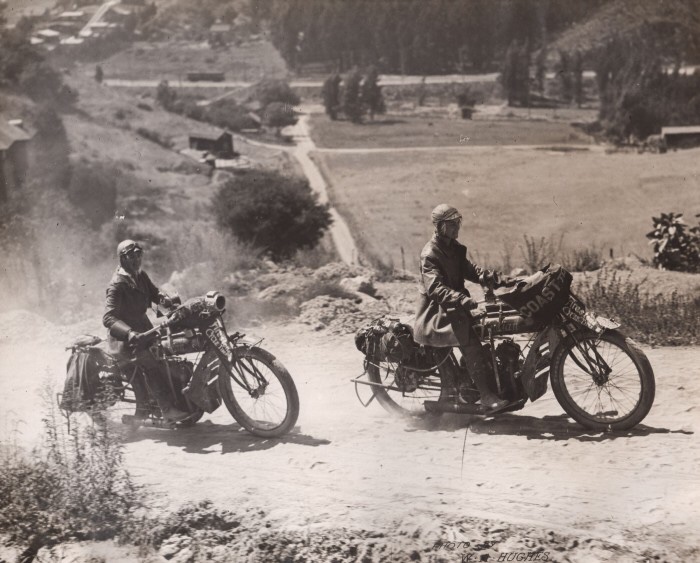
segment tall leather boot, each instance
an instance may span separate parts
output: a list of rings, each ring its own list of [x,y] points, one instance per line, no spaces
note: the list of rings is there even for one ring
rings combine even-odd
[[[440,394],[438,402],[458,403],[462,402],[457,385],[454,372],[448,366],[444,366],[440,369],[441,387]]]
[[[496,412],[509,404],[509,401],[499,398],[491,389],[489,383],[491,379],[491,373],[484,357],[484,353],[480,345],[476,346],[470,346],[462,348],[463,355],[466,367],[476,386],[479,391],[481,398],[481,403],[485,414]]]

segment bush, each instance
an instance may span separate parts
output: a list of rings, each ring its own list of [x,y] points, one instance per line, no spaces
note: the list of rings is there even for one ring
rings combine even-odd
[[[267,126],[275,128],[279,136],[281,128],[295,124],[297,120],[292,109],[286,104],[278,102],[273,102],[266,107],[263,116],[263,121]]]
[[[5,444],[0,453],[0,531],[8,536],[11,543],[23,550],[20,559],[25,562],[33,561],[40,549],[53,546],[66,541],[103,540],[119,537],[123,539],[139,537],[142,525],[133,514],[134,510],[144,506],[141,496],[123,464],[123,445],[107,424],[81,426],[61,422],[53,405],[53,395],[47,388],[45,399],[48,411],[44,421],[45,453],[37,450],[26,456],[14,446]]]
[[[301,102],[299,96],[294,92],[286,81],[278,79],[271,79],[267,78],[257,83],[254,87],[254,98],[258,100],[264,108],[271,103],[276,102],[295,106]]]
[[[86,219],[95,229],[105,222],[113,218],[116,212],[117,190],[117,185],[116,181],[117,171],[106,165],[96,162],[78,161],[72,166],[71,175],[68,191],[70,200],[82,211]]]
[[[144,127],[140,127],[135,130],[140,136],[163,147],[170,150],[173,146],[173,142],[169,138],[165,138],[160,135],[157,131],[153,131]]]
[[[670,213],[662,213],[660,217],[653,217],[654,230],[646,235],[653,247],[654,252],[653,263],[660,269],[673,270],[687,272],[700,272],[700,225],[686,229],[687,225],[684,221],[682,214]],[[699,213],[696,217],[700,217]]]
[[[296,177],[288,177],[273,171],[256,170],[231,179],[220,188],[214,199],[214,206],[219,224],[227,228],[240,240],[251,243],[269,253],[273,259],[289,258],[300,248],[314,248],[332,221],[327,204],[318,204],[316,195],[312,192],[307,180]]]
[[[629,275],[623,276],[600,269],[594,281],[582,285],[577,292],[591,310],[616,319],[631,336],[646,344],[665,345],[693,345],[698,343],[699,327],[697,320],[700,315],[700,297],[681,296],[675,291],[669,295],[650,295],[640,289],[645,282],[631,283]]]

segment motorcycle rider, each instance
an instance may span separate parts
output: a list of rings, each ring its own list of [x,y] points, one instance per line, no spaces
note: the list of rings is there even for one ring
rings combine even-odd
[[[464,285],[465,279],[479,284],[482,275],[498,284],[504,282],[498,273],[478,267],[467,258],[467,250],[465,246],[457,242],[462,216],[456,208],[446,204],[440,204],[432,211],[431,216],[435,231],[433,236],[424,247],[420,256],[421,290],[414,328],[414,339],[420,344],[436,347],[459,347],[469,372],[480,394],[482,409],[485,414],[495,413],[508,405],[508,401],[497,396],[492,390],[490,385],[492,378],[487,359],[479,338],[473,329],[475,321],[470,312],[479,306]],[[442,375],[440,402],[462,402],[459,390],[459,382],[453,381],[451,375],[446,373]]]
[[[106,302],[103,324],[109,331],[109,344],[111,352],[121,358],[135,358],[147,376],[145,382],[141,374],[137,374],[132,383],[137,402],[136,417],[147,418],[148,388],[158,404],[164,419],[175,422],[186,418],[190,415],[174,407],[171,396],[165,368],[162,361],[158,360],[147,346],[156,335],[147,336],[143,334],[154,327],[145,313],[151,303],[160,303],[167,306],[171,304],[170,298],[159,290],[141,268],[143,252],[142,247],[134,241],[128,239],[119,243],[117,250],[119,265],[111,280],[106,292]]]

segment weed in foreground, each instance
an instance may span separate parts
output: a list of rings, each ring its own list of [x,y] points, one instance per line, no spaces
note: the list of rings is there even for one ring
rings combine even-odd
[[[25,452],[12,443],[0,443],[0,531],[22,550],[20,560],[24,563],[32,562],[42,548],[50,548],[67,541],[120,539],[138,543],[143,527],[142,520],[133,512],[144,508],[143,494],[134,483],[123,462],[123,447],[117,434],[106,424],[70,424],[68,419],[62,421],[53,402],[50,384],[45,384],[43,398],[46,415],[44,419],[44,447]]]

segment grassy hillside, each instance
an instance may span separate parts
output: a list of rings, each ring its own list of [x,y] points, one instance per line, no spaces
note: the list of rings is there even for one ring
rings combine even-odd
[[[485,147],[457,151],[405,152],[361,154],[317,153],[315,157],[330,182],[332,201],[349,221],[365,252],[383,262],[401,268],[403,247],[407,268],[415,271],[419,252],[432,230],[429,218],[430,210],[439,203],[448,202],[460,208],[465,218],[461,237],[479,262],[497,265],[503,263],[503,254],[510,254],[515,264],[522,263],[519,246],[523,244],[523,235],[558,239],[564,233],[564,244],[573,250],[599,246],[606,254],[611,247],[617,256],[631,252],[650,257],[645,234],[651,229],[651,216],[664,211],[685,212],[689,221],[699,210],[700,175],[697,166],[699,150],[679,152],[664,155],[610,154],[577,151],[565,153],[533,150],[516,151]]]

